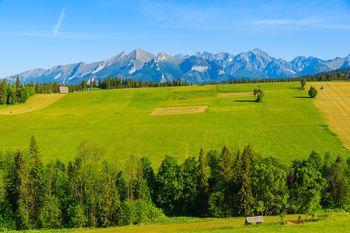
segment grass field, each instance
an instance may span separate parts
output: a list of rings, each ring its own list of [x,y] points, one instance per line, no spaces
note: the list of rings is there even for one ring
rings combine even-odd
[[[6,150],[26,147],[32,134],[36,137],[42,152],[46,161],[53,158],[70,159],[76,155],[77,148],[82,140],[90,140],[96,144],[104,147],[106,151],[106,158],[121,161],[131,155],[142,156],[148,156],[157,166],[165,155],[173,155],[182,160],[189,155],[197,154],[202,146],[205,150],[214,149],[220,149],[223,145],[243,147],[250,142],[257,151],[266,156],[275,156],[283,162],[288,162],[297,158],[305,158],[313,149],[321,153],[330,152],[336,154],[348,154],[338,136],[331,132],[321,114],[313,103],[313,99],[305,98],[299,98],[307,96],[307,91],[299,90],[299,83],[265,83],[259,84],[266,94],[262,103],[254,103],[254,96],[246,94],[255,88],[258,84],[245,84],[158,88],[127,89],[70,93],[45,108],[17,115],[0,115],[0,149]],[[185,106],[209,106],[202,112],[191,114],[151,115],[156,108],[179,107]],[[8,111],[3,106],[1,111]]]
[[[330,233],[341,232],[343,233],[350,232],[350,224],[349,226],[350,217],[348,213],[331,213],[324,217],[319,218],[318,221],[306,222],[303,224],[287,224],[283,225],[279,224],[280,217],[265,217],[265,223],[261,225],[244,226],[244,218],[209,219],[183,218],[178,218],[170,219],[168,223],[151,225],[137,225],[131,226],[94,229],[76,229],[54,230],[28,231],[28,233],[32,233],[36,232],[43,233],[62,233],[66,232],[79,233],[129,233],[197,233],[226,233],[233,232],[242,233],[240,232],[248,233],[252,232],[271,233],[283,232],[292,233],[301,233],[305,232],[312,233]],[[298,216],[287,216],[285,221],[295,221]]]

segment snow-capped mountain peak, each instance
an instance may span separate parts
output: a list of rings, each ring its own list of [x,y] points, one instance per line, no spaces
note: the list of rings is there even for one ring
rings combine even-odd
[[[82,80],[101,79],[108,77],[116,77],[133,78],[138,80],[159,82],[170,81],[176,79],[185,79],[189,82],[195,83],[216,81],[217,82],[233,79],[246,78],[276,78],[295,77],[343,68],[350,67],[350,55],[342,58],[338,57],[334,59],[327,60],[323,60],[316,57],[309,57],[299,56],[288,62],[282,59],[273,57],[262,50],[256,49],[234,55],[226,52],[214,53],[206,52],[196,53],[192,56],[179,54],[174,56],[161,52],[155,55],[138,48],[129,53],[122,52],[115,56],[105,60],[91,63],[77,63],[65,65],[57,65],[47,69],[35,69],[4,78],[10,80],[14,80],[18,75],[22,82],[48,82],[77,83],[81,82]]]

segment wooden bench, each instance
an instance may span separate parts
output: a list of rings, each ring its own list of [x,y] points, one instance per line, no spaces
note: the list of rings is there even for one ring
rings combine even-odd
[[[245,223],[246,225],[250,225],[254,223],[257,224],[262,224],[264,221],[263,216],[255,216],[251,217],[245,217]]]

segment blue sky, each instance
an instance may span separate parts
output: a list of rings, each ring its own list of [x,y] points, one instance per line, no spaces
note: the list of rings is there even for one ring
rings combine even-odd
[[[89,62],[109,58],[123,51],[130,51],[137,47],[152,52],[164,51],[173,54],[183,53],[190,54],[199,51],[219,52],[224,51],[236,54],[243,51],[259,48],[274,56],[289,60],[298,55],[317,56],[325,59],[348,55],[350,51],[350,0],[305,1],[293,0],[268,0],[264,1],[234,0],[167,0],[56,0],[0,0],[0,77],[14,74],[33,68],[48,68],[54,65],[78,62]]]

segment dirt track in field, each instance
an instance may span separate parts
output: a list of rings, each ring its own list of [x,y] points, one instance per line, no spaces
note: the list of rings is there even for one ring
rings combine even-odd
[[[63,94],[38,94],[29,98],[26,103],[22,104],[18,104],[0,109],[0,115],[15,115],[22,114],[34,111],[45,108],[49,106],[57,101],[65,95]]]
[[[208,106],[186,106],[182,107],[171,107],[157,108],[150,114],[154,116],[157,115],[166,115],[185,114],[191,114],[203,112],[207,109]]]
[[[312,83],[311,85],[315,86],[318,90],[318,95],[314,101],[315,105],[317,106],[324,116],[329,125],[331,130],[338,135],[343,142],[346,147],[350,149],[350,82],[328,82],[326,83]],[[319,89],[323,86],[323,90]]]

